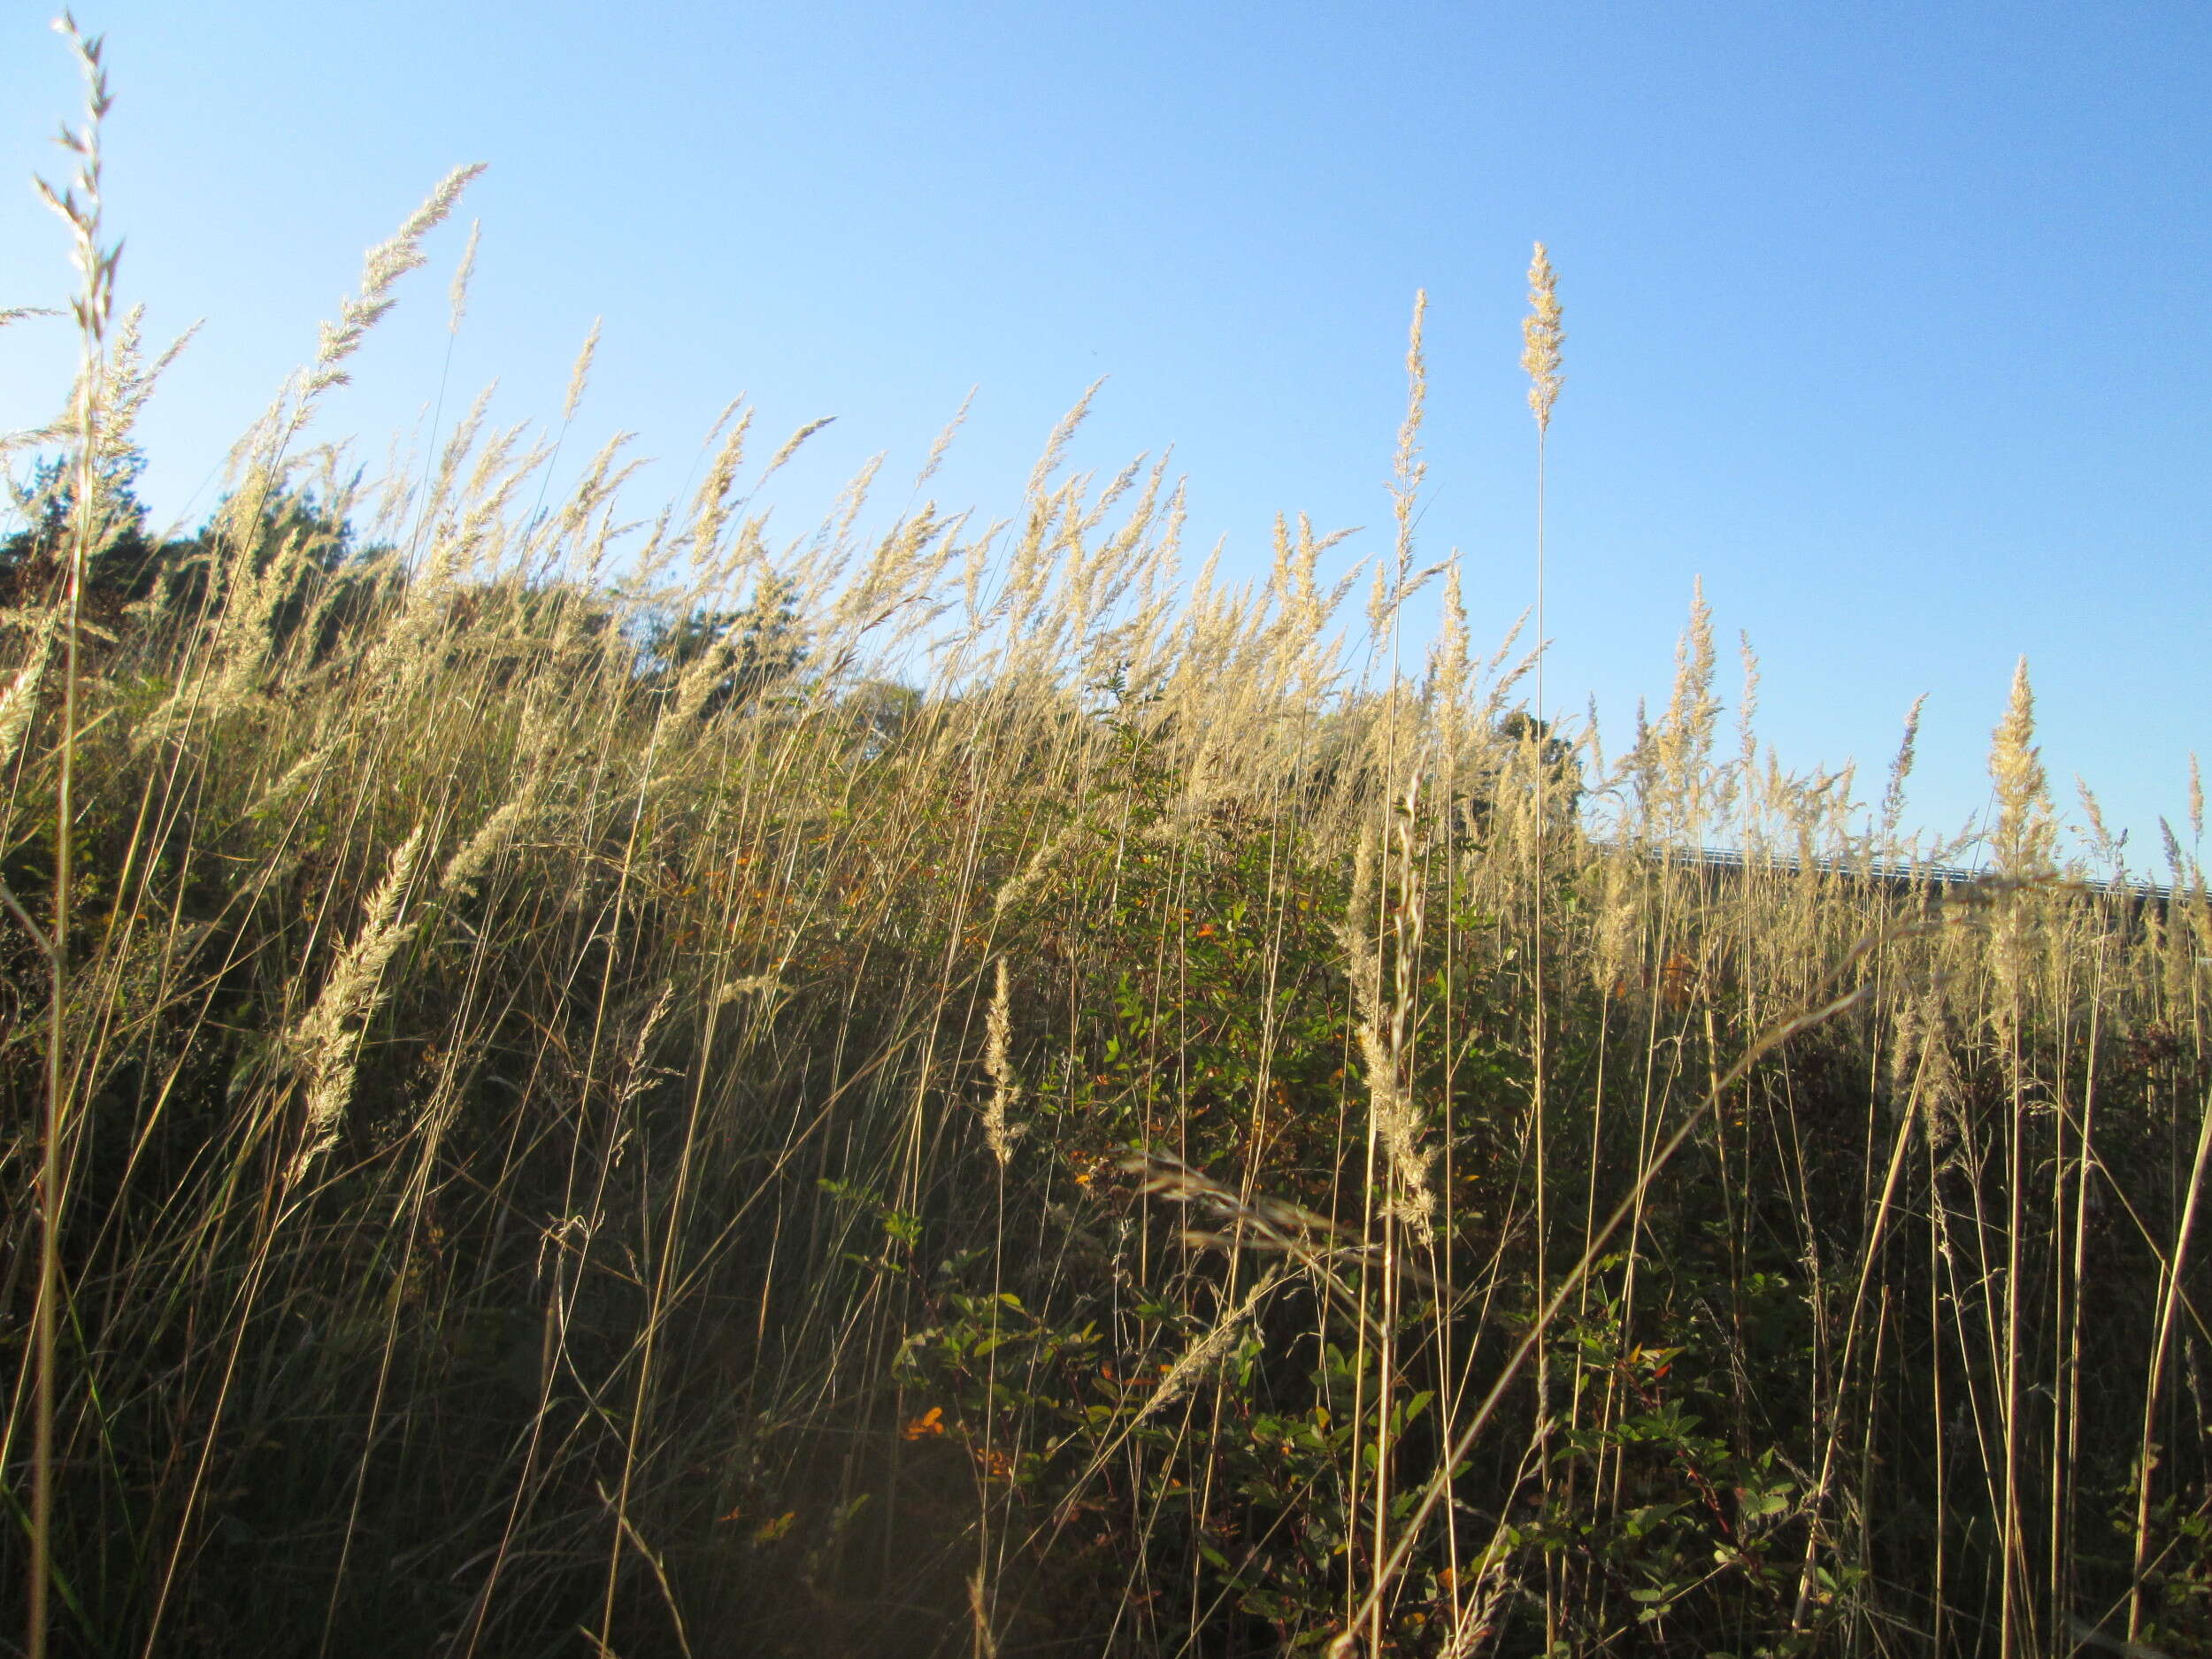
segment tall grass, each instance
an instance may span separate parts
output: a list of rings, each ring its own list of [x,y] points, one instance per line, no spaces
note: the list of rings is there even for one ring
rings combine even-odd
[[[1717,747],[1716,655],[1701,600],[1667,710],[1616,756],[1512,717],[1530,659],[1472,650],[1455,564],[1425,662],[1396,658],[1414,569],[1421,364],[1398,468],[1402,534],[1359,631],[1340,622],[1327,536],[1285,521],[1264,579],[1179,578],[1179,495],[1159,468],[1067,476],[1071,415],[1003,520],[915,507],[865,535],[872,473],[787,544],[744,506],[793,446],[754,463],[750,414],[733,409],[693,499],[641,515],[612,447],[554,495],[551,445],[461,418],[428,472],[368,495],[296,440],[465,175],[386,244],[306,374],[237,449],[226,510],[148,596],[95,616],[104,476],[151,373],[109,314],[95,188],[75,195],[88,281],[68,557],[13,613],[4,939],[5,1559],[30,1652],[515,1655],[2002,1654],[2212,1645],[2204,1390],[2207,889],[2177,843],[2167,896],[2061,864],[2024,669],[1993,750],[2001,812],[1984,881],[1944,885],[1896,834],[1911,738],[1874,818],[1839,778]],[[337,557],[326,526],[349,518],[368,551]],[[656,619],[707,618],[684,652]]]

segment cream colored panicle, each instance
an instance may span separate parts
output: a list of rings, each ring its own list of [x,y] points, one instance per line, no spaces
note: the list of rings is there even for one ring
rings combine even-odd
[[[587,387],[601,335],[602,319],[595,318],[572,365],[564,400],[562,419],[564,426],[572,420]]]
[[[2034,726],[2033,696],[2025,657],[2017,662],[2006,714],[1993,732],[1990,771],[1997,798],[1999,817],[1995,837],[1999,870],[2008,875],[2023,874],[2047,863],[2055,833],[2040,754],[2033,743]]]
[[[472,221],[462,257],[457,266],[449,288],[449,334],[457,334],[465,314],[468,293],[480,241],[480,221]]]
[[[1002,956],[996,965],[995,994],[987,1016],[986,1071],[993,1084],[993,1092],[985,1110],[984,1133],[987,1144],[1002,1169],[1010,1163],[1014,1142],[1025,1132],[1027,1125],[1010,1124],[1009,1115],[1023,1093],[1015,1079],[1010,1060],[1010,1016],[1009,976],[1006,960]]]
[[[1530,378],[1529,403],[1540,432],[1548,430],[1552,411],[1563,385],[1562,350],[1565,338],[1555,273],[1544,243],[1537,242],[1529,273],[1530,312],[1523,323],[1525,347],[1520,364]]]
[[[392,291],[398,280],[426,262],[419,244],[427,233],[448,217],[470,182],[488,165],[480,162],[458,168],[448,175],[393,237],[372,250],[365,257],[360,295],[342,302],[339,319],[323,325],[318,352],[303,388],[310,398],[330,387],[345,384],[348,375],[338,366],[358,349],[368,331],[389,311],[395,302]]]
[[[381,981],[386,967],[413,931],[413,922],[402,919],[403,903],[425,838],[425,829],[419,825],[392,856],[388,874],[371,898],[360,932],[335,964],[315,1004],[287,1036],[297,1056],[307,1100],[307,1139],[289,1170],[295,1180],[336,1141],[338,1129],[351,1098],[358,1052],[367,1018],[382,999]]]

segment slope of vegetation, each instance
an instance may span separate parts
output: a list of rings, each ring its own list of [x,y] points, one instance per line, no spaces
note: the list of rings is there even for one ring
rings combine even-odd
[[[2152,902],[2061,865],[2024,672],[1994,745],[1991,879],[1963,889],[1891,879],[1909,744],[1881,809],[1724,741],[1701,607],[1667,710],[1613,760],[1518,710],[1523,660],[1470,651],[1455,567],[1417,672],[1386,672],[1416,567],[1419,357],[1398,475],[1398,538],[1348,647],[1317,534],[1286,524],[1264,582],[1177,584],[1175,490],[1158,471],[1064,479],[1064,426],[1006,522],[915,510],[862,538],[867,479],[791,546],[733,505],[758,488],[740,412],[697,494],[624,541],[618,452],[536,512],[546,452],[465,419],[428,474],[365,500],[299,434],[464,179],[381,250],[319,360],[239,449],[225,509],[188,541],[150,541],[129,503],[130,419],[152,383],[101,242],[96,124],[66,205],[86,269],[87,369],[9,552],[0,957],[2,1572],[35,1650],[77,1654],[488,1655],[2045,1654],[2101,1640],[2212,1651],[2203,1207],[2212,908],[2177,847],[2172,898]],[[1671,855],[1712,842],[1747,849],[1740,872]]]

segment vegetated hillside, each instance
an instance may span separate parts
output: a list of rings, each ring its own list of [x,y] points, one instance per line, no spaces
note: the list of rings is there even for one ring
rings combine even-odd
[[[249,441],[225,511],[121,596],[106,586],[140,362],[111,319],[61,468],[12,548],[0,1071],[5,1112],[6,1584],[46,1563],[51,1651],[90,1654],[880,1655],[2047,1653],[2092,1628],[2180,1654],[2212,1645],[2204,1391],[2204,993],[2212,918],[2193,865],[2153,905],[2060,871],[2024,675],[1995,745],[1994,878],[1944,893],[1854,878],[1895,848],[1825,779],[1793,780],[1717,741],[1711,641],[1694,613],[1671,705],[1615,760],[1518,717],[1509,659],[1471,660],[1456,591],[1419,677],[1381,681],[1340,662],[1319,538],[1292,526],[1256,591],[1172,585],[1174,494],[1159,473],[1062,481],[1051,457],[1002,527],[920,508],[864,544],[843,503],[820,537],[780,550],[732,506],[749,474],[741,419],[703,488],[613,570],[618,458],[603,456],[556,510],[526,515],[542,455],[463,425],[433,477],[373,510],[290,458],[313,380]],[[1389,637],[1413,559],[1402,534],[1364,637]],[[1728,875],[1658,855],[1710,841],[1755,854]]]

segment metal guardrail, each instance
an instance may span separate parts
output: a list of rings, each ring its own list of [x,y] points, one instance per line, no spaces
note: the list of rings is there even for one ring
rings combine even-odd
[[[1994,872],[1942,864],[1876,859],[1814,858],[1809,864],[1816,873],[1878,882],[1893,887],[1931,886],[1939,887],[1966,887],[1990,878]],[[1740,872],[1761,871],[1790,875],[1804,873],[1809,863],[1793,854],[1747,852],[1739,849],[1701,847],[1655,850],[1652,856],[1664,862]],[[2078,883],[2081,890],[2143,902],[2168,905],[2177,896],[2186,899],[2199,889],[2145,881]]]

